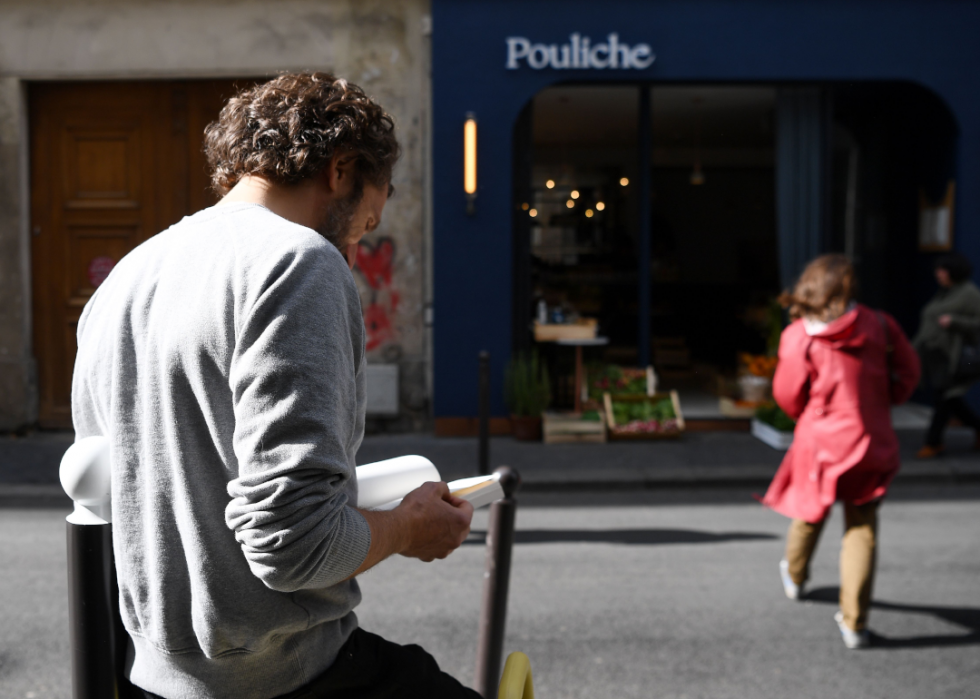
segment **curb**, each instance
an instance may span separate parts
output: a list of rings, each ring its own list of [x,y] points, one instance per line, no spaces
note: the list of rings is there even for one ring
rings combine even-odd
[[[74,505],[60,485],[48,484],[0,484],[0,507],[7,508],[43,508],[71,510]]]
[[[713,489],[742,488],[760,488],[760,493],[765,491],[772,479],[772,475],[754,475],[740,476],[719,474],[718,476],[699,477],[647,478],[635,480],[603,481],[585,480],[577,481],[549,481],[525,480],[521,486],[520,491],[530,493],[596,492],[648,490],[676,490],[696,488]],[[894,479],[893,485],[905,486],[914,485],[932,485],[943,486],[980,483],[980,472],[968,471],[924,474],[920,473],[900,474]]]
[[[592,476],[580,479],[570,477],[567,471],[547,471],[524,475],[521,491],[530,493],[607,492],[645,490],[673,490],[697,488],[714,489],[737,488],[760,488],[763,492],[772,479],[773,471],[767,467],[748,467],[736,469],[695,468],[688,469],[666,469],[661,473],[610,474],[611,478],[597,480]],[[33,508],[72,509],[72,501],[58,484],[0,484],[0,508]],[[975,464],[916,465],[904,466],[893,482],[898,485],[951,485],[980,483],[980,468]]]

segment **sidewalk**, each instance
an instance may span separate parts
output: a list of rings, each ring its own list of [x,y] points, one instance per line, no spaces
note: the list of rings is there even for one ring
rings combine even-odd
[[[727,432],[688,433],[678,441],[634,442],[611,442],[604,444],[545,444],[518,442],[507,436],[491,439],[490,456],[491,468],[506,464],[520,471],[526,491],[582,491],[741,486],[763,489],[777,469],[784,453],[766,446],[747,433]],[[22,438],[0,437],[0,506],[70,506],[58,482],[58,468],[61,456],[74,439],[70,433],[38,433]],[[406,454],[421,454],[433,461],[447,481],[477,473],[477,440],[473,438],[437,438],[429,434],[367,436],[358,455],[359,465]],[[972,452],[973,432],[956,427],[947,432],[947,454],[938,460],[920,461],[913,458],[923,439],[921,429],[899,429],[903,466],[897,481],[909,483],[948,483],[980,481],[980,453]]]

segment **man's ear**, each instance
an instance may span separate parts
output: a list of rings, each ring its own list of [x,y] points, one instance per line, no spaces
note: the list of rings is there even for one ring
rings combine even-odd
[[[348,154],[336,154],[328,164],[324,171],[327,186],[330,192],[338,193],[346,190],[351,187],[354,179],[354,170],[356,162],[356,156]]]

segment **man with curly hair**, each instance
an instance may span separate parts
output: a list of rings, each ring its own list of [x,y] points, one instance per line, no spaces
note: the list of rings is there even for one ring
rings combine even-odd
[[[222,200],[145,242],[121,260],[87,305],[80,320],[71,405],[77,438],[106,435],[111,448],[114,545],[122,619],[130,637],[126,674],[138,692],[151,699],[270,699],[274,697],[478,697],[439,669],[433,658],[417,646],[399,646],[359,629],[353,609],[361,599],[356,576],[394,553],[429,561],[449,555],[468,535],[471,505],[450,495],[445,484],[426,483],[389,513],[356,510],[355,455],[363,437],[365,338],[358,293],[351,271],[358,240],[379,225],[399,151],[392,119],[357,87],[331,75],[287,74],[233,97],[206,132],[206,153]]]

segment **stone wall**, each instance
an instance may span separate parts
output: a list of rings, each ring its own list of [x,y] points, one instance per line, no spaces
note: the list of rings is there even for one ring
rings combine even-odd
[[[418,429],[429,416],[429,345],[422,314],[427,300],[428,143],[429,75],[429,0],[311,0],[176,2],[136,0],[32,0],[0,3],[0,431],[31,423],[35,416],[36,391],[30,342],[29,243],[26,198],[27,163],[25,158],[24,85],[35,80],[67,80],[262,76],[290,70],[324,70],[349,78],[378,100],[394,116],[404,154],[393,179],[397,194],[386,207],[382,227],[365,241],[360,260],[370,274],[357,273],[370,339],[369,361],[400,364],[402,409],[398,418],[372,422],[376,429]]]
[[[26,195],[26,132],[22,86],[16,78],[0,78],[0,429],[10,429],[27,424],[35,419],[37,397],[34,364],[30,349],[30,320],[29,270]]]

